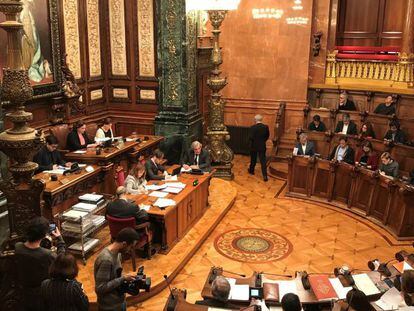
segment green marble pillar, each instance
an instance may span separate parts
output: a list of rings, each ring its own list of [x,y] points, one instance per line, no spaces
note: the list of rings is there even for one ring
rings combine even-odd
[[[169,138],[174,138],[169,141],[175,141],[177,137],[182,139],[185,147],[188,147],[192,140],[201,140],[202,136],[202,120],[197,103],[196,83],[197,53],[197,12],[186,13],[186,7],[185,0],[158,0],[157,6],[158,24],[158,58],[159,80],[160,88],[158,101],[159,103],[159,112],[155,119],[155,134],[167,137],[167,143]]]

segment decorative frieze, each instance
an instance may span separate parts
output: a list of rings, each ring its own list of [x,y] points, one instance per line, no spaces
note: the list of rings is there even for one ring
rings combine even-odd
[[[124,0],[109,0],[109,14],[110,34],[111,56],[111,63],[112,67],[111,70],[113,75],[118,75],[123,76],[127,75],[127,67],[126,46],[125,23],[125,7]]]
[[[82,75],[81,71],[80,48],[79,35],[78,12],[78,0],[63,0],[63,17],[64,23],[65,45],[67,56],[67,62],[68,66],[74,75],[76,79],[80,79]]]
[[[100,10],[99,5],[99,0],[87,0],[87,18],[88,36],[89,58],[89,73],[90,77],[98,77],[102,75],[101,62],[101,52],[100,31],[100,27],[99,14]]]
[[[143,77],[155,77],[155,63],[154,40],[154,15],[153,0],[137,0],[137,10],[138,32],[138,39],[139,67],[139,75]]]

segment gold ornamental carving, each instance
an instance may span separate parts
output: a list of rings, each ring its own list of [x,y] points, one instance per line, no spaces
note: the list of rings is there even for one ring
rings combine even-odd
[[[125,22],[125,7],[124,0],[109,0],[110,28],[111,59],[112,69],[112,75],[118,75],[123,76],[127,75],[126,45]]]
[[[139,68],[139,75],[143,77],[155,77],[155,65],[154,32],[154,15],[153,0],[138,0],[137,3],[138,36]]]
[[[101,68],[101,50],[100,29],[99,12],[100,14],[99,4],[99,0],[87,0],[87,18],[88,36],[89,58],[89,75],[92,77],[98,77],[102,75]]]
[[[78,0],[63,0],[63,13],[65,41],[65,45],[67,56],[67,63],[69,67],[73,73],[76,79],[80,79],[82,75],[81,71],[80,48],[79,35],[78,12]]]

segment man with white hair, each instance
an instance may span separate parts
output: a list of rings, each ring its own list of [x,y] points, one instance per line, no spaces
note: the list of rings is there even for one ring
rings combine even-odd
[[[211,165],[210,156],[208,151],[202,148],[202,144],[198,141],[194,141],[191,145],[191,147],[184,155],[181,163],[184,169],[188,171],[188,170],[193,169],[191,170],[197,169],[208,172],[211,171]]]
[[[231,288],[229,281],[225,277],[221,276],[217,276],[214,280],[211,285],[211,290],[212,298],[205,298],[204,300],[196,301],[196,304],[201,305],[206,305],[212,307],[226,308],[233,309],[238,309],[237,307],[228,302],[228,300]]]
[[[251,156],[250,166],[248,170],[249,174],[254,175],[255,166],[257,161],[257,155],[259,155],[259,159],[261,164],[262,173],[264,181],[268,181],[266,163],[266,142],[269,138],[269,130],[268,126],[262,123],[263,117],[259,114],[255,116],[255,125],[251,126],[249,131],[250,151],[250,158]]]
[[[315,148],[313,142],[309,141],[308,142],[308,137],[306,133],[301,133],[299,136],[299,142],[295,145],[294,152],[295,155],[312,156],[315,154]]]
[[[351,111],[355,111],[357,110],[354,102],[348,98],[348,96],[346,92],[344,92],[340,94],[339,98],[339,102],[338,109],[341,110]]]

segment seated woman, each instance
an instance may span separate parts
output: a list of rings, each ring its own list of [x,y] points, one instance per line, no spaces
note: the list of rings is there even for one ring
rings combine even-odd
[[[311,131],[325,132],[326,131],[326,127],[324,123],[321,120],[320,116],[318,115],[314,115],[313,117],[313,121],[309,124],[308,129]]]
[[[365,167],[368,169],[372,170],[376,170],[378,167],[378,158],[377,154],[373,151],[372,143],[368,141],[364,141],[361,146],[361,148],[357,151],[355,159],[355,165],[360,165]]]
[[[369,122],[365,122],[367,123],[362,124],[359,135],[360,137],[361,138],[365,138],[363,139],[370,138],[375,139],[376,137],[376,136],[371,123]]]
[[[82,288],[82,284],[75,279],[78,274],[78,268],[75,257],[69,253],[60,253],[51,265],[49,270],[50,278],[43,281],[41,287],[41,298],[44,304],[44,311],[63,310],[85,311],[89,310],[89,302],[87,297]]]
[[[146,177],[145,179],[146,172],[145,167],[142,163],[138,163],[132,167],[126,179],[125,178],[124,187],[126,188],[126,192],[130,194],[140,194],[149,192],[145,189],[146,181]]]
[[[385,100],[385,102],[378,105],[374,111],[374,113],[384,115],[395,115],[396,113],[396,109],[394,100],[392,95],[388,95]]]
[[[103,120],[103,124],[97,131],[95,137],[95,141],[105,138],[109,138],[113,139],[114,137],[114,136],[112,128],[112,122],[110,118],[106,118]]]
[[[398,177],[399,173],[399,164],[391,157],[390,153],[386,152],[384,152],[381,156],[381,162],[382,162],[379,167],[379,171],[381,175],[395,178]]]
[[[67,137],[67,148],[71,151],[73,151],[83,149],[90,145],[93,147],[97,146],[88,136],[86,132],[86,124],[81,120],[74,124],[72,132],[69,133]]]

